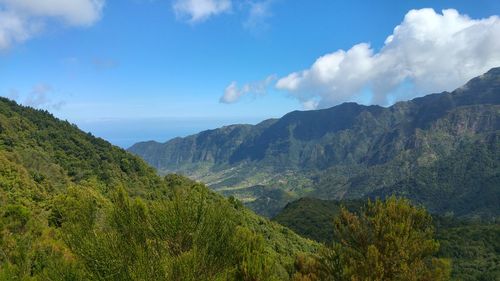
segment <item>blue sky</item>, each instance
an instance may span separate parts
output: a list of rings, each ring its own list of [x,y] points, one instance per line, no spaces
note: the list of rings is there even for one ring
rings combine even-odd
[[[57,7],[62,0],[50,0],[46,6],[34,4],[36,0],[0,0],[0,95],[12,98],[23,104],[46,109],[115,144],[126,147],[138,141],[153,139],[160,141],[231,123],[255,123],[266,118],[279,117],[292,110],[327,107],[346,101],[386,104],[435,91],[450,90],[492,66],[500,66],[499,19],[493,16],[500,14],[500,1],[386,1],[186,0],[73,0]],[[460,51],[446,59],[446,63],[439,63],[440,52],[456,45]],[[423,57],[428,59],[401,63],[402,56]],[[416,30],[428,22],[436,22],[424,29]],[[458,14],[441,12],[453,8]],[[395,41],[385,41],[393,33]],[[430,12],[421,8],[432,8],[435,12]],[[390,65],[382,72],[381,65]],[[399,73],[407,73],[395,80]],[[421,71],[432,68],[435,72]],[[422,36],[426,40],[414,41]],[[395,33],[394,27],[402,25]]]

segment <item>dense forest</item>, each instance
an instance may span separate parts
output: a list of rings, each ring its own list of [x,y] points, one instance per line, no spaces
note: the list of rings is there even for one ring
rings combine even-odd
[[[0,280],[159,280],[161,275],[166,280],[227,280],[255,278],[264,274],[270,278],[286,280],[294,269],[293,264],[298,253],[315,251],[320,245],[300,237],[288,229],[250,212],[237,200],[224,198],[210,191],[203,185],[179,176],[171,175],[164,178],[157,176],[154,170],[137,157],[81,131],[70,123],[58,120],[47,112],[21,106],[2,97],[0,101]]]
[[[271,217],[277,214],[288,202],[307,196],[325,199],[349,199],[384,197],[394,194],[409,198],[416,204],[422,204],[432,213],[449,214],[459,217],[474,217],[491,218],[500,216],[500,109],[500,68],[494,68],[452,92],[433,94],[403,102],[399,102],[389,107],[359,105],[355,103],[346,103],[327,109],[291,112],[278,119],[270,119],[256,125],[232,125],[186,137],[173,139],[165,143],[145,142],[134,145],[128,150],[140,156],[162,173],[179,172],[206,183],[213,189],[227,196],[235,196],[258,213]]]
[[[453,280],[500,280],[500,222],[492,220],[487,221],[475,219],[459,219],[449,216],[433,215],[433,222],[436,232],[436,238],[440,245],[438,256],[452,260],[452,274]],[[357,214],[365,208],[366,202],[361,200],[349,201],[333,201],[310,198],[302,198],[287,205],[273,220],[293,230],[303,236],[329,245],[337,240],[334,234],[332,222],[340,215],[343,208]]]
[[[386,202],[378,201],[370,207],[374,209],[358,218],[367,231],[376,231],[370,222],[380,216],[394,227],[383,230],[390,236],[406,233],[413,238],[398,242],[394,252],[382,252],[393,240],[382,237],[372,237],[373,241],[359,245],[360,241],[343,241],[342,236],[356,233],[351,224],[356,215],[345,212],[345,218],[339,216],[335,232],[339,234],[339,243],[334,246],[326,245],[302,238],[289,229],[254,214],[233,197],[225,198],[209,190],[206,186],[178,175],[159,176],[140,159],[93,136],[82,132],[67,122],[58,120],[46,112],[20,106],[10,100],[0,99],[0,280],[351,280],[369,277],[371,272],[358,270],[359,255],[351,251],[355,248],[370,252],[366,265],[376,261],[379,270],[373,278],[388,280],[413,276],[418,280],[447,280],[450,273],[450,261],[437,257],[438,245],[433,236],[433,227],[425,210],[413,207],[407,201],[393,198]],[[427,245],[409,259],[396,254],[416,250],[417,245]],[[405,210],[406,216],[394,217],[394,210]],[[401,223],[409,223],[407,228],[400,229]]]
[[[500,281],[500,0],[386,1],[177,0],[0,0],[0,281]]]
[[[325,216],[325,225],[310,226],[310,230],[332,238],[322,240],[278,219],[284,226],[255,214],[234,197],[226,198],[212,191],[203,184],[174,173],[161,177],[141,159],[90,134],[82,132],[74,125],[57,119],[47,112],[21,106],[3,97],[0,101],[0,280],[260,280],[449,280],[451,276],[464,280],[493,280],[498,277],[498,262],[498,232],[495,224],[471,228],[466,224],[449,226],[447,221],[434,219],[424,208],[412,205],[408,200],[395,197],[372,201],[346,201],[344,207],[337,204],[333,216]],[[302,225],[307,231],[308,225],[305,221]],[[456,264],[464,270],[456,271]],[[301,237],[294,230],[310,239]],[[475,274],[484,270],[482,275]]]

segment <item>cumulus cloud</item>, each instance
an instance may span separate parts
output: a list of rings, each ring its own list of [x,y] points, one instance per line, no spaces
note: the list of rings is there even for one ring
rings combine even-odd
[[[222,103],[228,103],[226,104],[234,103],[240,100],[244,96],[249,94],[258,95],[262,95],[266,94],[269,87],[276,79],[276,75],[269,75],[266,79],[259,81],[254,82],[245,84],[241,87],[239,87],[236,81],[231,82],[226,88],[223,96],[218,100]]]
[[[374,104],[386,105],[391,102],[430,93],[455,89],[470,79],[485,72],[493,67],[500,66],[500,19],[497,15],[482,19],[472,19],[452,9],[444,10],[438,14],[432,9],[410,10],[402,21],[386,39],[383,47],[378,52],[367,43],[358,44],[347,50],[338,50],[320,57],[307,69],[292,73],[279,79],[275,85],[277,89],[284,90],[301,101],[306,108],[317,107],[323,108],[348,101],[361,101],[368,94]]]
[[[9,48],[12,44],[25,41],[33,35],[39,28],[39,24],[35,22],[27,22],[24,18],[17,14],[13,12],[0,10],[0,51]]]
[[[24,42],[39,33],[50,20],[56,20],[70,26],[90,26],[100,19],[105,0],[4,0],[0,0],[0,50],[9,48],[14,44]]]
[[[232,0],[176,0],[173,4],[173,8],[177,16],[182,19],[186,19],[192,23],[200,22],[205,20],[212,16],[227,12],[231,10],[232,6]]]

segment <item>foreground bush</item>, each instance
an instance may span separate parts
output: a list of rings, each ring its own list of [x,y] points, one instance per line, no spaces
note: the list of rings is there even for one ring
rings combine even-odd
[[[355,281],[360,280],[386,281],[390,280],[429,281],[449,280],[451,268],[449,260],[435,258],[434,256],[440,248],[437,241],[433,239],[434,231],[430,215],[424,209],[411,206],[408,200],[391,197],[385,202],[378,200],[374,202],[368,202],[367,206],[358,214],[342,209],[340,214],[334,221],[334,235],[336,243],[329,247],[324,248],[315,259],[298,259],[296,266],[300,273],[296,274],[295,280],[314,280]]]

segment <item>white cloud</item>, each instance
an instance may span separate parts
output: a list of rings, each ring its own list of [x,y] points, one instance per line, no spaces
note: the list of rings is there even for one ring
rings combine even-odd
[[[231,82],[226,88],[224,94],[219,101],[222,103],[234,103],[240,100],[244,96],[249,94],[258,95],[263,95],[267,93],[268,88],[276,79],[276,75],[269,75],[266,79],[259,81],[254,82],[245,84],[240,88],[238,86],[236,81]]]
[[[24,100],[23,104],[34,108],[41,108],[59,110],[67,103],[61,100],[59,101],[54,101],[49,95],[54,92],[53,88],[49,85],[44,83],[40,83],[32,87],[31,93],[30,91]]]
[[[52,18],[70,26],[90,26],[100,19],[105,0],[7,0],[0,0],[0,50],[9,48],[14,44],[23,42],[38,34]]]
[[[232,81],[226,88],[224,92],[224,95],[218,100],[222,103],[234,103],[238,101],[244,94],[244,92],[240,89],[239,89],[236,81]]]
[[[205,20],[212,16],[227,12],[231,10],[232,6],[232,0],[176,0],[173,4],[173,8],[176,14],[179,18],[186,19],[192,23],[200,22]]]
[[[302,104],[303,108],[306,110],[313,110],[317,108],[318,106],[318,101],[313,99],[309,99],[311,100],[304,101]]]
[[[30,106],[36,108],[45,105],[47,105],[50,101],[47,94],[52,91],[52,87],[51,86],[46,84],[41,83],[36,85],[35,85],[30,93],[26,99],[24,103],[26,106]]]
[[[360,101],[366,93],[371,94],[371,103],[386,105],[391,101],[405,99],[429,93],[455,89],[470,79],[485,72],[493,67],[500,66],[500,18],[496,16],[475,20],[452,9],[444,10],[439,14],[432,9],[410,10],[402,22],[386,40],[381,50],[377,52],[367,43],[358,44],[346,51],[340,50],[324,55],[317,59],[309,69],[291,73],[277,81],[275,88],[286,91],[301,101],[306,106],[326,107],[349,101]]]
[[[259,32],[268,27],[266,20],[267,19],[272,16],[271,6],[276,0],[245,0],[241,1],[227,0],[174,0],[172,7],[178,19],[185,20],[190,23],[195,23],[202,22],[214,16],[235,11],[239,13],[244,13],[248,15],[243,22],[243,26],[253,32]]]
[[[13,12],[0,10],[0,50],[9,48],[12,44],[22,42],[30,38],[38,29],[39,24],[35,22],[27,22],[24,18],[17,14]]]
[[[0,4],[9,9],[25,15],[44,17],[56,17],[61,19],[71,25],[80,26],[91,25],[99,19],[101,15],[101,11],[104,5],[104,0],[22,0],[0,0]]]
[[[263,0],[265,1],[253,2],[248,2],[249,10],[248,14],[248,18],[243,23],[244,27],[250,30],[255,31],[260,31],[267,28],[268,26],[266,19],[272,16],[271,7],[273,0]]]

